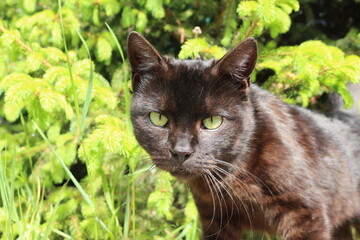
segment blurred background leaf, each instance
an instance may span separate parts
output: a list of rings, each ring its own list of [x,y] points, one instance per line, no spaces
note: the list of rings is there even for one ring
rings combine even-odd
[[[128,33],[135,30],[141,33],[162,52],[184,59],[193,58],[201,59],[220,58],[243,39],[250,36],[255,37],[259,45],[259,59],[252,80],[277,95],[287,102],[321,110],[323,105],[323,97],[332,92],[340,94],[348,108],[354,102],[348,90],[348,84],[359,82],[360,60],[360,0],[302,0],[262,0],[254,1],[224,0],[187,0],[181,1],[159,0],[62,0],[61,22],[58,1],[44,0],[1,0],[0,6],[0,183],[1,188],[0,211],[0,239],[200,239],[200,228],[195,205],[186,186],[176,181],[168,174],[152,168],[150,157],[139,147],[133,135],[129,121],[130,84],[131,70],[123,55]],[[248,232],[243,239],[262,239],[262,234]],[[67,167],[86,194],[80,191],[79,187],[70,182]],[[48,140],[47,144],[36,130],[32,121],[36,122]],[[87,113],[84,117],[78,114],[84,107]],[[79,31],[84,41],[79,40]],[[273,235],[266,238],[277,239]],[[88,205],[89,200],[95,207]]]

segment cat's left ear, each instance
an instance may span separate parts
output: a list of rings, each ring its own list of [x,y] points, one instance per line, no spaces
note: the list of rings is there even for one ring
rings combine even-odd
[[[162,67],[165,65],[165,61],[159,52],[141,35],[134,31],[129,34],[128,39],[128,55],[133,72],[138,73],[145,72],[154,68]]]
[[[217,62],[212,70],[216,77],[220,79],[225,77],[226,78],[230,78],[235,81],[239,82],[239,89],[247,89],[250,85],[250,76],[256,64],[257,56],[257,44],[254,38],[247,38],[238,45]]]
[[[152,74],[166,70],[167,65],[164,59],[160,53],[142,36],[136,32],[131,32],[128,37],[128,55],[130,63],[132,69],[133,77],[132,85],[133,83],[133,89],[135,92],[140,83],[143,75]]]

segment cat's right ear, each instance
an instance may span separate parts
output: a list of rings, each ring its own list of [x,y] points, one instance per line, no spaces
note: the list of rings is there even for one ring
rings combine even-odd
[[[142,36],[138,33],[133,31],[128,36],[128,55],[130,62],[132,70],[133,76],[133,90],[135,91],[141,80],[142,76],[156,71],[165,70],[167,65],[164,59],[158,51]]]
[[[225,77],[225,79],[231,79],[237,83],[239,89],[246,90],[250,85],[250,76],[255,66],[257,58],[257,44],[254,38],[247,38],[239,44],[222,58],[216,64],[213,69],[213,74],[219,78]]]

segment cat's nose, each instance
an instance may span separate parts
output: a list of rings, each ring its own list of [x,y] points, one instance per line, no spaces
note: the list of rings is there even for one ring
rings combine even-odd
[[[171,153],[172,156],[179,161],[182,162],[186,161],[192,154],[193,152],[193,148],[191,145],[192,135],[185,131],[180,134],[177,135],[175,139],[173,139],[172,143],[173,143],[171,148],[169,149]]]
[[[173,157],[182,162],[186,161],[192,154],[193,152],[189,149],[175,149],[171,151],[170,151]]]

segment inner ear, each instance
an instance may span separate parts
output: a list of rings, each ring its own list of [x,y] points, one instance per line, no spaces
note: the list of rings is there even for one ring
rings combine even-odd
[[[212,72],[218,78],[231,78],[231,80],[236,81],[240,84],[241,88],[245,88],[249,87],[250,83],[250,76],[256,64],[257,56],[257,44],[254,38],[247,38],[238,45],[217,62],[213,68]]]

